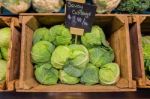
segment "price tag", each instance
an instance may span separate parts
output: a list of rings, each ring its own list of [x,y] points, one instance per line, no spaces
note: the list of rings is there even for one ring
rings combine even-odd
[[[65,23],[66,27],[67,27],[76,31],[73,32],[71,29],[71,33],[74,34],[79,35],[83,35],[82,31],[83,32],[90,32],[92,27],[93,22],[94,22],[96,10],[96,6],[91,5],[87,4],[80,3],[68,1],[66,3],[66,10]]]

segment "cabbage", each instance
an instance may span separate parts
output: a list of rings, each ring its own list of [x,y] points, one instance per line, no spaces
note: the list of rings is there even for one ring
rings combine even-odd
[[[63,0],[32,0],[33,7],[37,12],[44,13],[55,12],[59,12],[61,8],[62,8],[64,4]]]
[[[143,49],[144,61],[146,74],[149,79],[150,77],[150,36],[145,36],[143,37],[142,38],[142,43]]]
[[[73,77],[69,75],[62,70],[60,70],[59,74],[59,78],[61,82],[61,83],[68,84],[75,84],[79,83],[80,79],[76,77]]]
[[[51,60],[51,64],[54,65],[52,66],[58,69],[62,69],[67,62],[67,60],[68,60],[71,53],[71,50],[66,46],[58,46],[54,51],[52,54]]]
[[[79,45],[73,44],[69,46],[58,46],[53,53],[51,58],[51,62],[53,66],[54,67],[58,69],[60,69],[64,68],[64,71],[70,75],[76,77],[82,76],[80,75],[83,73],[84,69],[89,61],[89,56],[88,51],[83,45]]]
[[[6,60],[8,60],[8,48],[6,48],[2,47],[1,50],[2,58]]]
[[[102,66],[99,71],[99,75],[100,83],[103,85],[111,85],[116,83],[119,79],[120,74],[120,70],[118,64],[114,63],[109,63],[107,64]]]
[[[5,28],[0,29],[0,35],[1,33],[0,38],[0,47],[8,47],[9,45],[9,43],[11,35],[11,29],[9,27],[5,27]]]
[[[90,58],[90,62],[94,65],[98,67],[100,67],[108,63],[111,63],[114,59],[114,53],[112,49],[110,48],[112,47],[96,47],[98,48],[93,48],[89,49]]]
[[[39,42],[35,44],[32,48],[31,55],[33,63],[39,63],[50,62],[52,52],[53,52],[55,47],[53,47],[55,46],[47,41],[39,41]]]
[[[64,71],[68,74],[74,77],[80,77],[83,73],[86,66],[89,61],[89,54],[87,49],[82,45],[77,44],[73,44],[69,46],[70,50],[71,50],[71,54],[67,63],[69,63],[65,65]]]
[[[48,40],[54,42],[52,43],[58,46],[59,45],[67,45],[71,43],[71,39],[72,37],[70,32],[69,29],[65,28],[65,26],[63,25],[56,25],[50,28],[50,32],[49,37],[51,38]]]
[[[6,78],[6,67],[7,69],[6,65],[7,67],[7,62],[3,60],[0,60],[0,84],[4,82]]]
[[[11,12],[15,14],[21,13],[27,11],[29,8],[31,4],[31,0],[2,0],[3,6]]]
[[[102,45],[108,46],[108,44],[105,38],[105,36],[103,30],[98,26],[93,26],[91,31],[92,32],[86,33],[81,37],[82,44],[89,48]]]
[[[49,35],[48,36],[49,32],[49,29],[45,28],[41,28],[37,29],[34,33],[33,38],[33,44],[34,44],[40,41],[49,41],[49,37],[48,39]]]
[[[58,78],[58,71],[55,69],[51,67],[53,66],[49,63],[44,63],[46,64],[38,65],[36,66],[35,73],[36,80],[42,84],[46,85],[57,84]]]
[[[85,83],[87,85],[93,85],[98,83],[99,81],[99,68],[98,68],[92,64],[88,64],[88,65],[85,70],[82,76],[81,77],[81,83]]]

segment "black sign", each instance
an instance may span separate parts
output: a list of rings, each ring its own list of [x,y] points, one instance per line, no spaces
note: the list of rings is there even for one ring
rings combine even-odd
[[[93,22],[94,22],[96,10],[96,6],[91,5],[87,4],[79,3],[69,1],[67,2],[66,3],[66,18],[65,16],[66,20],[65,23],[66,27],[70,28],[71,27],[80,28],[84,29],[85,32],[90,32],[92,27]]]

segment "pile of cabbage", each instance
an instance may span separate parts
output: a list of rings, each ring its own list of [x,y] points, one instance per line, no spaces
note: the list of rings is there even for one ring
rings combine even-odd
[[[79,83],[87,85],[93,85],[97,84],[106,85],[110,85],[114,84],[119,80],[120,74],[120,69],[118,65],[119,64],[114,63],[114,53],[108,42],[106,41],[104,33],[102,29],[98,26],[93,26],[91,32],[85,33],[83,36],[79,37],[77,43],[73,43],[75,42],[75,36],[70,33],[69,29],[68,29],[63,25],[56,25],[54,26],[53,26],[49,29],[44,27],[40,28],[39,28],[34,32],[33,39],[33,45],[31,51],[31,58],[35,69],[34,72],[36,80],[41,84],[46,85],[51,85],[59,83],[66,84],[70,84],[70,85]]]
[[[0,84],[3,84],[5,82],[6,78],[6,67],[8,59],[8,53],[9,43],[11,35],[11,29],[7,27],[0,29]]]
[[[150,36],[143,36],[142,39],[143,52],[144,56],[144,62],[146,74],[149,79],[150,79]]]

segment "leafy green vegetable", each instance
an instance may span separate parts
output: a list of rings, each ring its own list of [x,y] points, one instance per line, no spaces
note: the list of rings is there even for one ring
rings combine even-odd
[[[35,74],[36,80],[42,84],[46,85],[57,84],[58,78],[59,74],[58,76],[59,72],[55,69],[51,67],[53,66],[49,63],[46,63],[42,65],[37,65],[35,70]]]
[[[145,70],[148,78],[150,75],[150,36],[146,36],[142,37],[142,42],[143,50],[144,58]]]
[[[51,63],[53,66],[54,67],[57,69],[62,69],[67,62],[67,60],[68,60],[71,53],[71,50],[66,46],[58,46],[54,51],[52,54],[51,61]]]
[[[47,41],[39,41],[39,42],[35,44],[32,48],[31,55],[33,63],[39,63],[50,62],[52,52],[53,52],[55,47],[53,47],[55,46]]]
[[[108,63],[111,63],[114,59],[114,53],[112,49],[110,48],[112,47],[95,47],[97,48],[93,48],[89,49],[90,58],[90,62],[94,65],[98,67],[100,67]]]
[[[89,48],[97,46],[102,45],[108,46],[108,42],[107,44],[104,33],[102,29],[98,26],[93,26],[91,32],[89,33],[85,33],[84,36],[81,37],[81,40],[83,44],[84,45]]]
[[[75,84],[79,83],[80,79],[76,77],[73,77],[69,75],[62,70],[60,70],[59,74],[59,78],[61,82],[61,83],[68,84]]]
[[[2,58],[6,60],[8,60],[8,48],[2,47],[1,50]]]
[[[70,32],[69,29],[68,29],[63,25],[56,25],[50,28],[50,31],[49,38],[50,36],[49,40],[53,42],[52,43],[58,46],[59,45],[67,45],[71,43],[71,39],[72,37]]]
[[[120,74],[120,70],[118,64],[114,63],[109,63],[107,64],[102,66],[99,71],[99,75],[100,83],[103,85],[110,85],[114,84],[118,81]]]
[[[141,13],[146,10],[150,7],[150,1],[148,0],[122,0],[120,4],[117,9],[119,12],[124,13]]]
[[[4,82],[6,78],[6,70],[7,62],[3,60],[0,60],[0,84]]]
[[[34,33],[33,38],[33,44],[34,44],[40,41],[49,41],[49,37],[48,39],[49,35],[48,36],[49,32],[49,29],[45,28],[41,28],[37,29]]]
[[[99,81],[99,68],[98,68],[92,64],[88,64],[88,65],[85,70],[82,76],[81,77],[81,83],[85,83],[87,85],[93,85],[98,83]]]
[[[0,35],[1,33],[0,38],[0,47],[8,47],[9,45],[9,43],[11,35],[11,29],[9,27],[5,27],[5,28],[0,29]]]

